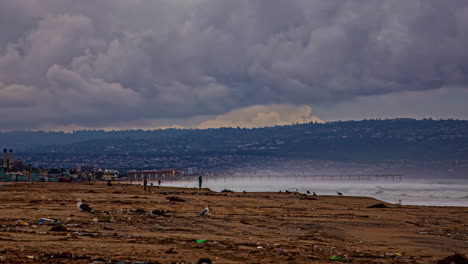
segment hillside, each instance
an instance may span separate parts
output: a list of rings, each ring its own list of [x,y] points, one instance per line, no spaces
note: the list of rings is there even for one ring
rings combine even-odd
[[[15,149],[20,156],[29,156],[29,160],[34,161],[38,156],[59,159],[63,157],[72,158],[77,156],[107,159],[118,159],[122,156],[131,156],[136,158],[155,157],[186,157],[231,155],[238,156],[267,156],[292,158],[296,157],[327,160],[364,161],[373,161],[399,159],[418,160],[465,160],[468,155],[468,121],[452,120],[436,120],[393,119],[389,120],[371,120],[299,124],[293,125],[251,129],[235,128],[206,129],[202,130],[190,129],[172,129],[147,131],[139,130],[115,131],[94,131],[84,130],[71,133],[55,132],[8,132],[0,133],[0,146]]]

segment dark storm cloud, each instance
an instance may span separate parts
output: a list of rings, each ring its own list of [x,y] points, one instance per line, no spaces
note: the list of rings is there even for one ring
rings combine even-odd
[[[468,66],[468,6],[467,1],[366,1],[316,0],[225,1],[81,0],[1,0],[0,6],[0,129],[33,128],[62,125],[80,125],[88,127],[115,126],[136,119],[183,118],[199,115],[214,115],[250,105],[283,104],[315,104],[348,100],[356,97],[416,90],[437,89],[448,85],[467,86]]]

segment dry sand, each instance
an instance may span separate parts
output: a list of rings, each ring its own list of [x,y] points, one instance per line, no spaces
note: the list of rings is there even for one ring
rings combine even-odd
[[[141,186],[119,184],[109,187],[104,184],[49,183],[7,184],[6,189],[0,192],[0,263],[120,263],[142,262],[153,263],[196,263],[199,258],[209,258],[215,263],[331,263],[330,257],[335,256],[349,263],[433,263],[456,252],[468,254],[468,208],[458,207],[434,207],[386,205],[391,208],[366,208],[381,202],[372,198],[356,197],[320,196],[316,197],[293,193],[216,193],[206,189],[193,189],[162,187],[153,187],[152,193],[144,192]],[[80,198],[95,207],[96,213],[87,213],[76,210],[76,198]],[[148,211],[157,209],[170,211],[167,215],[158,217],[145,215],[142,210]],[[195,217],[206,204],[210,206],[210,214],[207,218]],[[51,218],[59,220],[63,225],[38,223],[41,218]],[[170,201],[168,197],[178,197],[186,201]],[[196,243],[196,239],[204,239],[207,243]]]

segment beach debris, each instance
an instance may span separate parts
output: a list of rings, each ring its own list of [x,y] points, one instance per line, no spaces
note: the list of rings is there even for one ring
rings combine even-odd
[[[199,212],[197,216],[204,216],[208,215],[209,211],[209,209],[207,205],[205,205],[205,208]]]
[[[464,255],[457,253],[454,254],[443,259],[437,261],[436,264],[468,264],[468,258]]]
[[[90,213],[94,212],[94,209],[88,204],[82,203],[82,200],[81,199],[77,199],[77,203],[76,205],[78,210],[86,212],[90,212]]]
[[[42,218],[37,221],[40,224],[58,224],[61,222],[56,219],[48,218]]]
[[[208,258],[201,258],[203,259],[199,259],[197,263],[198,264],[212,264],[212,261]]]
[[[182,198],[174,196],[170,196],[170,197],[165,198],[170,201],[179,202],[186,202],[186,200]]]
[[[247,193],[244,189],[243,192],[243,194],[246,194]]]
[[[148,213],[143,209],[137,209],[135,210],[131,210],[127,211],[130,213],[134,213],[142,215],[146,215]]]
[[[197,239],[195,242],[198,244],[203,244],[207,242],[207,240],[203,239]]]
[[[173,250],[175,249],[173,248],[168,249],[170,250],[165,251],[165,254],[177,254],[177,252]]]
[[[336,193],[340,196],[342,196],[344,195],[340,192],[338,192]]]
[[[220,192],[223,193],[233,193],[233,191],[228,189],[224,189]]]
[[[334,255],[335,256],[331,256],[329,259],[329,260],[336,261],[347,261],[345,259]]]
[[[367,207],[368,208],[389,208],[388,206],[383,203],[377,203],[379,204],[375,204]]]
[[[149,213],[150,216],[167,216],[165,215],[171,211],[165,210],[155,209],[157,210],[151,210]]]
[[[250,224],[247,220],[243,219],[239,221],[241,222],[240,223],[248,225]]]
[[[57,226],[53,226],[49,231],[56,231],[61,232],[68,231],[68,230],[65,226],[61,225],[55,225]]]
[[[20,219],[21,220],[17,220],[16,223],[17,226],[28,226],[29,224],[27,222]]]

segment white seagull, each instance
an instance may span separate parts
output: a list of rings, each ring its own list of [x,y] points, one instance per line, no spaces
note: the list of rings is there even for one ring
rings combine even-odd
[[[77,199],[77,203],[76,205],[78,210],[86,212],[94,212],[94,209],[88,204],[82,203],[82,200],[81,199]]]
[[[199,212],[197,216],[204,216],[208,215],[209,211],[209,209],[207,205],[205,205],[205,208],[201,211]]]

